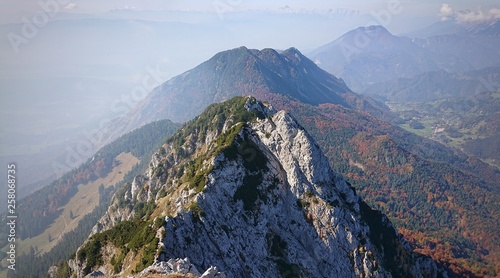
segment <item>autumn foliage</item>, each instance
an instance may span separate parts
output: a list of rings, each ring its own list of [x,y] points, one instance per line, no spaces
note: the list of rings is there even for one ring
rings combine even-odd
[[[500,177],[499,172],[484,164],[433,141],[412,134],[364,113],[348,109],[334,104],[308,105],[294,101],[289,98],[272,95],[270,101],[275,107],[289,111],[305,126],[321,147],[331,162],[333,169],[347,178],[370,206],[379,209],[387,215],[405,237],[416,247],[418,252],[431,256],[461,276],[495,277],[500,274],[500,233],[499,189],[496,183]]]

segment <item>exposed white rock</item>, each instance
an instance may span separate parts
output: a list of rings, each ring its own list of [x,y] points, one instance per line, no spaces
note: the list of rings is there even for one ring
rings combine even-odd
[[[226,278],[226,276],[225,274],[218,271],[217,267],[214,267],[212,266],[203,273],[200,277],[201,278]]]
[[[247,97],[247,100],[244,105],[244,108],[249,111],[256,111],[260,113],[265,117],[269,117],[277,112],[272,105],[268,104],[265,104],[259,101],[252,97]]]
[[[176,259],[171,259],[167,261],[163,261],[157,262],[143,270],[140,275],[143,275],[151,273],[160,274],[180,274],[185,275],[190,274],[197,277],[201,275],[194,265],[190,262],[188,258],[182,259],[178,258]]]

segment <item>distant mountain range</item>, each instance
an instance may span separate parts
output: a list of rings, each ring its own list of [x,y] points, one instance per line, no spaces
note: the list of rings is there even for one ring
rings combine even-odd
[[[427,49],[421,47],[413,42],[411,38],[394,36],[382,26],[371,26],[369,27],[361,27],[348,32],[339,38],[307,54],[307,56],[322,68],[331,73],[344,79],[349,86],[356,91],[362,89],[366,86],[374,83],[389,80],[395,77],[409,77],[429,71],[440,69],[432,57],[432,53]]]
[[[254,50],[241,47],[219,53],[207,61],[192,69],[171,79],[155,89],[131,114],[124,118],[124,122],[112,124],[116,126],[127,126],[134,128],[155,120],[167,118],[175,122],[185,122],[202,112],[209,104],[226,100],[234,96],[249,95],[266,98],[269,93],[281,95],[309,104],[332,103],[355,109],[357,108],[378,115],[382,115],[389,112],[388,108],[372,99],[353,93],[346,85],[344,81],[324,71],[294,48],[279,52],[273,49]]]
[[[406,34],[408,37],[415,38],[419,38],[426,39],[430,37],[443,35],[460,34],[466,34],[474,36],[496,36],[500,35],[500,20],[491,20],[471,22],[458,22],[455,20],[441,20],[434,23],[429,26],[413,32]]]
[[[439,24],[421,32],[426,38],[413,38],[392,35],[382,26],[361,27],[348,32],[339,38],[307,54],[310,58],[327,71],[345,80],[349,87],[356,91],[363,91],[370,85],[400,78],[410,78],[431,71],[444,70],[448,72],[461,73],[500,65],[500,49],[496,46],[500,45],[499,20],[488,24],[469,26],[458,26],[448,23],[444,25]]]

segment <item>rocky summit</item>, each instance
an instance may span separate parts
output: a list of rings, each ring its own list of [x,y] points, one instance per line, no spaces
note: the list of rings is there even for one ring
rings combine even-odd
[[[438,265],[428,257],[414,253],[385,216],[369,207],[343,178],[332,171],[327,159],[308,133],[286,111],[276,111],[270,104],[261,102],[252,97],[236,97],[223,103],[211,105],[199,116],[187,123],[154,154],[147,171],[114,195],[112,206],[94,228],[93,233],[69,263],[73,273],[80,277],[91,275],[153,277],[158,274],[180,274],[188,277],[447,277]]]

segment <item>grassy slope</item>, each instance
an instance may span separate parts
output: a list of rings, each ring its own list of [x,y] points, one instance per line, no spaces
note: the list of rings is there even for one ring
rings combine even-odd
[[[90,183],[78,185],[78,191],[70,200],[67,204],[61,207],[62,213],[50,226],[45,232],[35,237],[24,240],[19,242],[18,253],[28,252],[31,245],[40,253],[45,253],[51,250],[60,240],[64,234],[72,230],[77,226],[80,219],[97,207],[99,199],[99,187],[102,183],[103,187],[113,186],[122,180],[127,172],[131,170],[133,166],[140,161],[130,153],[122,153],[115,158],[120,162],[105,178],[100,178]],[[71,210],[73,213],[73,219],[69,217]],[[49,233],[51,237],[51,241],[49,241]]]

